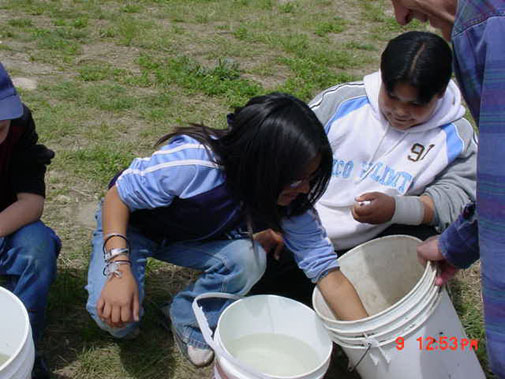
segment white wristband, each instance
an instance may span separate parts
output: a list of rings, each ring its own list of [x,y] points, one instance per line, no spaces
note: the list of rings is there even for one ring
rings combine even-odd
[[[391,222],[397,224],[414,225],[418,225],[422,224],[424,217],[424,205],[418,196],[395,196],[395,211],[393,217],[391,218]]]

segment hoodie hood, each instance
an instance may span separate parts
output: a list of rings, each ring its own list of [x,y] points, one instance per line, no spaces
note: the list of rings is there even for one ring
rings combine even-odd
[[[456,84],[451,79],[443,97],[439,99],[432,116],[428,121],[410,128],[404,131],[406,133],[413,133],[424,132],[450,123],[459,119],[464,116],[465,110],[461,103],[461,94]],[[374,116],[383,123],[389,125],[379,108],[379,93],[382,82],[380,70],[372,74],[368,75],[363,78],[366,93]]]

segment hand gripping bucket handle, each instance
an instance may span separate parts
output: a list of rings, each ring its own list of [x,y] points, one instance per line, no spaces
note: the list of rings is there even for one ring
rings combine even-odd
[[[242,362],[238,359],[230,354],[225,350],[214,340],[213,333],[209,326],[208,321],[205,315],[202,307],[197,304],[199,300],[211,298],[218,298],[235,300],[239,300],[241,297],[232,294],[213,292],[198,295],[193,301],[192,306],[198,325],[206,342],[214,351],[217,355],[224,358],[246,373],[252,379],[271,379],[257,370]]]

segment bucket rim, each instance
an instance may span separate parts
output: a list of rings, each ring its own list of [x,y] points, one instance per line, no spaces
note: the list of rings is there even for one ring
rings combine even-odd
[[[277,298],[288,302],[293,303],[304,308],[312,313],[315,313],[314,309],[300,302],[287,297],[271,294],[260,294],[256,295],[246,296],[236,300],[232,303],[226,307],[219,317],[217,327],[219,327],[219,324],[223,315],[227,313],[231,312],[230,309],[237,307],[239,303],[249,302],[253,299],[262,298],[260,297],[269,298]]]
[[[437,293],[435,301],[431,304],[429,304],[429,310],[410,328],[408,328],[393,338],[386,340],[378,342],[378,348],[395,342],[398,337],[402,337],[406,338],[420,328],[425,322],[425,321],[431,317],[439,305],[442,300],[444,289]],[[362,344],[363,343],[352,344],[342,340],[337,336],[332,333],[332,341],[342,347],[353,349],[358,349],[363,350],[369,347]]]
[[[413,330],[417,329],[430,316],[440,301],[442,294],[442,290],[439,288],[432,288],[427,298],[418,304],[418,308],[414,312],[415,316],[408,318],[399,318],[397,323],[392,327],[386,328],[377,332],[372,332],[364,331],[360,334],[352,336],[341,335],[338,330],[327,327],[328,332],[330,332],[332,336],[336,336],[340,340],[350,343],[356,342],[356,344],[360,344],[362,340],[368,338],[363,334],[369,334],[368,337],[373,337],[380,345],[390,343],[390,339],[384,338],[391,334],[395,335],[394,339],[408,334]]]
[[[331,319],[323,315],[316,306],[315,299],[316,301],[317,292],[320,292],[316,286],[312,294],[312,303],[313,309],[316,313],[324,322],[326,327],[326,322],[338,325],[346,325],[350,326],[355,325],[365,324],[380,318],[405,302],[405,300],[418,290],[418,289],[426,279],[427,276],[434,276],[429,280],[434,282],[436,274],[436,268],[433,262],[427,262],[424,271],[420,278],[412,289],[399,300],[392,305],[380,312],[362,319],[349,321],[344,321],[335,319]],[[344,259],[357,253],[358,250],[368,245],[375,244],[375,243],[389,239],[398,239],[399,236],[403,239],[409,239],[419,243],[423,242],[419,238],[407,235],[397,234],[373,239],[362,244],[356,246],[339,259],[340,260]]]
[[[421,280],[425,278],[424,274],[416,285],[403,297],[391,306],[376,314],[360,320],[354,320],[354,322],[342,321],[334,319],[330,319],[322,314],[314,308],[317,315],[323,319],[323,323],[327,329],[338,331],[345,335],[350,335],[358,333],[354,328],[359,328],[361,332],[369,332],[381,326],[391,323],[391,320],[385,320],[386,316],[393,313],[397,314],[398,317],[416,307],[417,302],[412,301],[415,292],[419,291],[421,286],[426,285],[425,294],[429,292],[434,286],[436,271],[429,273],[430,277],[425,281]],[[408,307],[404,312],[399,312],[398,309],[408,303]],[[314,290],[313,300],[317,296],[317,292]],[[345,330],[338,327],[346,326]]]
[[[11,364],[19,355],[25,345],[30,333],[31,328],[27,311],[24,305],[21,301],[15,294],[8,290],[0,286],[0,294],[2,292],[14,301],[19,307],[23,315],[24,324],[29,326],[24,328],[24,332],[22,338],[22,342],[4,363],[0,367],[0,373],[5,368]]]
[[[219,331],[222,324],[223,315],[231,308],[235,306],[238,302],[251,301],[247,299],[262,297],[275,298],[279,298],[286,301],[297,304],[316,316],[315,320],[320,323],[325,331],[323,335],[327,338],[329,349],[326,353],[324,358],[320,364],[310,371],[296,376],[281,376],[269,375],[267,376],[273,379],[302,379],[307,376],[313,374],[322,369],[325,365],[329,365],[333,348],[333,342],[326,330],[325,326],[317,316],[316,312],[311,308],[304,304],[295,300],[282,296],[270,294],[261,294],[259,295],[255,295],[244,297],[235,301],[224,310],[219,317],[214,336],[217,341],[223,350],[236,358],[227,348],[221,339]],[[268,375],[263,373],[262,373],[264,375]]]

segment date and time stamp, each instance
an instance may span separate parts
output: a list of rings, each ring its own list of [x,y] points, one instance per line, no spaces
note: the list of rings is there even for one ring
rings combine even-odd
[[[477,352],[479,345],[479,340],[466,338],[452,337],[441,335],[437,337],[427,336],[421,336],[415,339],[418,351],[440,351],[451,350],[453,351],[471,349]],[[396,349],[400,351],[404,349],[406,345],[405,337],[399,337],[395,339]]]

